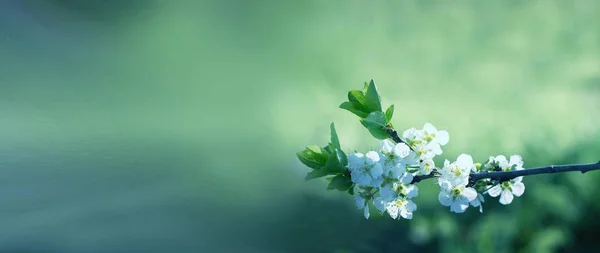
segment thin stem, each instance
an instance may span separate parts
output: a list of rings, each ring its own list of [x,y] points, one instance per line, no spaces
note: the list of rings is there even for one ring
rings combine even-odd
[[[410,184],[418,183],[418,182],[431,178],[438,176],[439,176],[439,172],[438,174],[437,170],[434,170],[433,172],[427,175],[424,175],[414,176],[413,179]]]
[[[502,182],[510,180],[516,178],[516,177],[533,175],[542,174],[559,173],[563,172],[578,171],[584,173],[594,170],[600,170],[600,161],[596,163],[582,164],[560,165],[553,165],[528,169],[512,171],[501,171],[474,173],[470,175],[469,180],[469,186],[474,185],[478,180],[487,178],[498,181]]]
[[[388,126],[385,129],[386,133],[391,137],[394,142],[399,143],[403,143],[407,144],[412,151],[415,151],[411,145],[410,145],[403,140],[394,129]]]
[[[512,171],[500,171],[488,172],[474,173],[470,174],[468,186],[473,186],[479,180],[488,178],[502,182],[517,178],[515,177],[543,174],[559,173],[566,172],[577,171],[584,173],[595,170],[600,170],[600,161],[596,163],[582,164],[558,165],[553,165],[528,169]],[[437,170],[431,173],[432,174],[421,176],[415,176],[411,184],[417,183],[424,180],[438,176]]]

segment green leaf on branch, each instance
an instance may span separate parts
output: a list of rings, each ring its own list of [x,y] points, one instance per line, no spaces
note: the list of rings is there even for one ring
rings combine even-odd
[[[353,184],[348,191],[348,192],[350,195],[354,195],[354,184]]]
[[[302,163],[310,168],[315,169],[319,169],[325,166],[329,155],[327,151],[317,146],[312,145],[306,147],[306,149],[300,152],[297,152],[297,157]]]
[[[336,132],[334,123],[331,123],[330,127],[331,135],[331,142],[334,148],[337,149],[341,149],[339,139]]]
[[[324,168],[322,169],[320,169],[314,170],[308,173],[307,174],[305,178],[306,181],[313,179],[319,178],[322,177],[329,175],[329,172]]]
[[[335,150],[335,152],[329,155],[329,156],[326,162],[325,169],[333,174],[336,173],[340,173],[344,171],[345,169],[344,161],[343,160],[345,156],[341,150],[333,149],[331,144],[329,149]]]
[[[371,80],[366,90],[365,95],[365,96],[367,100],[367,104],[370,109],[371,112],[376,111],[382,111],[382,109],[380,99],[380,95],[376,86],[373,80]]]
[[[362,119],[361,120],[362,125],[366,127],[373,136],[374,137],[381,140],[386,139],[389,137],[385,130],[387,120],[383,112],[379,111],[374,111],[369,114],[366,118]]]
[[[368,113],[370,112],[366,96],[365,95],[362,91],[356,90],[350,90],[348,94],[348,100],[354,107],[355,108],[363,112]]]
[[[380,95],[376,86],[372,79],[369,83],[365,82],[365,85],[362,91],[360,90],[353,90],[349,91],[348,96],[348,101],[341,104],[340,108],[347,110],[361,118],[366,118],[371,112],[378,111],[382,111],[381,103],[380,99]]]
[[[364,118],[368,116],[368,113],[360,110],[354,107],[354,105],[350,102],[343,102],[339,107],[348,111],[349,111],[354,114],[361,118]]]
[[[394,105],[390,105],[390,107],[388,107],[388,108],[385,112],[385,116],[387,124],[388,123],[390,123],[394,112]]]
[[[353,185],[351,179],[342,175],[338,175],[338,176],[333,177],[328,186],[328,189],[333,190],[331,189],[336,189],[340,191],[348,191]]]

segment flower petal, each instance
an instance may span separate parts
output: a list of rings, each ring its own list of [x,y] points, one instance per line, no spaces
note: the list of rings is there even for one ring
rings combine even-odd
[[[459,213],[463,213],[467,209],[469,205],[468,203],[460,202],[453,202],[451,206],[451,212]]]
[[[437,130],[431,123],[426,123],[423,128],[423,130],[430,134],[434,134],[438,131]]]
[[[366,200],[360,196],[355,196],[355,198],[356,204],[359,209],[363,209],[365,206]]]
[[[411,212],[413,212],[417,210],[417,206],[413,201],[409,200],[407,200],[406,209]]]
[[[502,189],[500,184],[494,186],[488,190],[488,194],[492,197],[496,197],[500,195],[502,193]]]
[[[351,170],[355,170],[361,168],[365,163],[365,158],[363,154],[361,153],[356,153],[348,155],[348,166]]]
[[[507,205],[511,203],[514,197],[512,193],[509,190],[505,189],[504,189],[501,194],[500,199],[500,203],[504,205]]]
[[[525,187],[523,183],[521,182],[517,182],[512,185],[511,186],[511,190],[514,195],[518,197],[519,197],[524,193]]]
[[[397,197],[397,193],[393,190],[393,185],[390,183],[388,183],[386,184],[380,188],[380,193],[379,191],[380,196],[383,200],[390,201],[395,198]]]
[[[399,214],[399,207],[397,205],[390,203],[388,203],[386,209],[388,213],[393,219],[397,219]]]
[[[447,131],[438,131],[435,137],[434,141],[438,143],[443,146],[447,144],[449,141],[449,135]]]
[[[375,208],[381,212],[384,212],[386,209],[387,202],[381,198],[377,197],[379,198],[377,198],[373,200],[373,205],[374,203]]]
[[[404,184],[410,184],[414,178],[414,176],[412,174],[408,173],[404,173],[401,179],[401,182]]]
[[[470,202],[476,199],[477,197],[477,193],[475,189],[468,187],[470,188],[465,188],[461,193],[462,197],[463,196]]]
[[[405,194],[407,199],[413,198],[417,196],[418,196],[418,187],[414,185],[408,185],[405,189],[403,193]]]
[[[398,143],[393,149],[393,151],[395,155],[400,157],[403,158],[407,157],[410,153],[411,151],[409,146],[404,143]]]
[[[441,191],[438,196],[438,199],[442,205],[446,206],[450,206],[452,203],[452,199],[450,195],[446,192],[445,191]]]
[[[380,161],[380,156],[378,152],[372,151],[368,151],[365,156],[367,157],[366,162],[368,165],[372,165]]]
[[[522,157],[518,155],[512,155],[510,158],[510,165],[517,165],[517,169],[522,169],[523,163]]]
[[[370,170],[369,172],[370,174],[373,178],[377,178],[383,175],[383,169],[381,164],[380,163],[376,163]]]
[[[471,156],[467,154],[461,154],[457,159],[456,163],[460,166],[458,167],[464,168],[466,167],[470,169],[473,165],[473,160]]]
[[[367,220],[370,216],[370,212],[369,207],[367,204],[364,209],[364,216]]]
[[[386,139],[380,142],[381,151],[384,152],[388,153],[392,152],[392,151],[394,147],[394,143],[388,139]]]

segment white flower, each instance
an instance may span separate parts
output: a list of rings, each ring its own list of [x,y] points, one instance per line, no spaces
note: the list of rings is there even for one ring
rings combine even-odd
[[[489,161],[488,162],[489,164],[493,164],[499,167],[502,171],[523,170],[523,162],[521,156],[517,155],[512,155],[508,161],[504,155],[500,155],[495,157],[490,157]],[[488,165],[488,167],[492,167],[490,166]]]
[[[412,219],[414,210],[415,212],[417,208],[415,203],[408,199],[400,197],[388,202],[382,199],[377,199],[373,201],[377,209],[381,211],[386,211],[393,219],[397,219],[399,216],[406,219]]]
[[[411,128],[404,131],[402,136],[404,140],[408,142],[410,146],[411,145],[416,143],[413,142],[423,142],[425,141],[421,139],[422,133],[421,135],[420,131],[415,128]]]
[[[380,157],[378,153],[373,151],[369,151],[364,155],[360,153],[351,154],[348,157],[349,168],[351,173],[351,180],[355,183],[360,186],[369,186],[376,187],[380,185],[383,181],[381,177],[383,173],[382,165],[379,163]]]
[[[446,189],[443,188],[438,197],[438,199],[442,205],[446,206],[450,206],[450,211],[457,213],[463,213],[468,207],[470,203],[477,198],[477,192],[473,188],[469,188],[462,186],[458,186]]]
[[[522,181],[523,176],[520,176],[508,181],[498,184],[494,186],[488,190],[488,194],[492,197],[500,196],[499,203],[506,205],[510,204],[513,200],[514,196],[519,197],[524,193],[525,187]],[[491,157],[489,162],[497,166],[503,171],[516,171],[523,170],[523,162],[521,156],[517,155],[512,155],[508,161],[504,155],[500,155],[495,157]]]
[[[406,164],[402,161],[409,156],[411,152],[410,148],[404,143],[395,144],[389,140],[385,139],[387,140],[381,141],[381,151],[382,157],[381,161],[383,169],[384,176],[396,178],[400,177],[406,170]]]
[[[413,184],[409,184],[412,182],[413,178],[412,174],[408,173],[405,173],[400,177],[398,182],[389,182],[382,185],[379,192],[381,198],[386,201],[390,201],[400,196],[405,197],[409,199],[418,196],[418,188]]]
[[[433,160],[432,159],[428,159],[426,160],[422,160],[424,161],[420,163],[420,169],[419,171],[421,175],[428,175],[432,172],[435,167],[435,164]]]
[[[475,207],[479,207],[480,212],[482,213],[483,211],[483,203],[485,202],[484,199],[483,195],[479,193],[477,193],[477,198],[470,202],[471,206]]]
[[[454,163],[451,163],[447,160],[445,161],[444,166],[440,171],[440,177],[438,178],[438,182],[441,187],[445,185],[451,187],[468,184],[468,181],[471,170],[475,167],[471,156],[466,154],[461,154]]]
[[[500,195],[500,199],[499,202],[504,205],[510,204],[514,198],[514,196],[519,197],[524,193],[525,187],[522,181],[522,176],[509,181],[498,184],[494,186],[488,190],[488,194],[492,197],[496,197]]]
[[[447,144],[449,141],[449,135],[447,131],[438,131],[432,124],[428,123],[427,122],[424,126],[423,130],[421,133],[423,134],[422,139],[430,143],[436,143],[442,146]]]
[[[359,209],[363,209],[364,213],[364,217],[367,219],[370,217],[370,213],[368,204],[366,200],[362,197],[358,195],[356,195],[355,198],[356,204],[358,208]]]

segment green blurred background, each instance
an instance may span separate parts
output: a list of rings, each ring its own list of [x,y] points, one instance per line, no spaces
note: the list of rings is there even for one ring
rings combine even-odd
[[[401,130],[429,122],[450,132],[451,140],[443,156],[452,159],[464,151],[481,162],[491,155],[522,154],[526,167],[600,161],[600,2],[592,0],[568,1],[321,1],[315,0],[293,1],[65,0],[1,0],[0,11],[0,252],[323,252],[346,253],[403,252],[600,252],[596,236],[600,211],[600,172],[525,177],[526,192],[509,206],[499,205],[496,199],[488,198],[482,215],[473,207],[463,214],[452,214],[438,203],[435,185],[422,182],[414,219],[396,221],[377,215],[366,221],[349,195],[325,190],[325,181],[302,181],[307,169],[296,160],[295,153],[310,144],[325,144],[330,123],[335,121],[344,149],[364,151],[378,145],[353,115],[336,107],[346,99],[347,90],[361,88],[363,82],[374,78],[382,94],[384,106],[396,104],[394,125]]]

